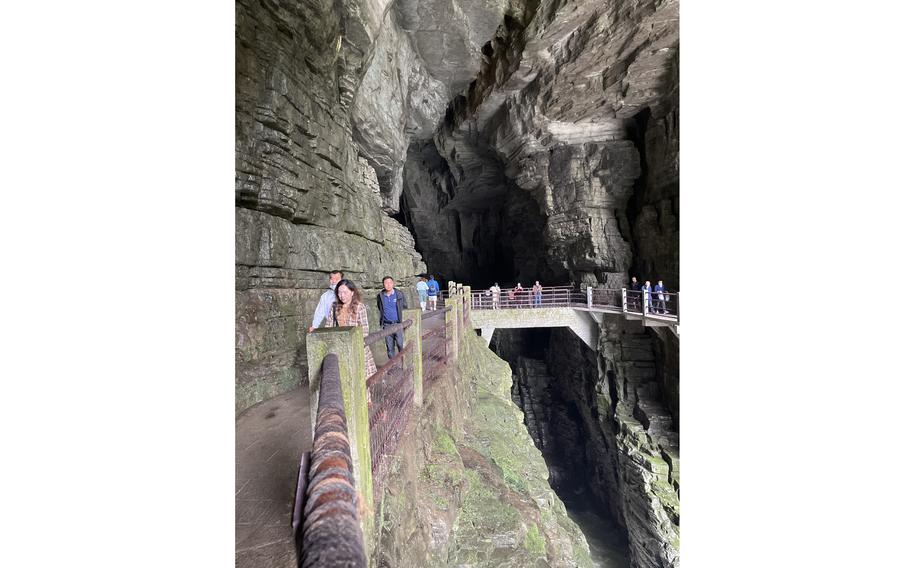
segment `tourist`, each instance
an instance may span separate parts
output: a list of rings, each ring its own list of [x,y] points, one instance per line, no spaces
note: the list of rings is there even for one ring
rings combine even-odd
[[[642,293],[644,305],[643,308],[643,313],[651,313],[652,309],[651,308],[651,286],[650,281],[646,280],[644,285],[642,288]]]
[[[534,281],[536,282],[532,288],[533,298],[534,298],[533,303],[534,306],[541,306],[542,302],[542,287],[538,281]]]
[[[514,307],[515,297],[515,288],[513,288],[508,291],[507,296],[507,301],[508,299],[507,306],[509,308]]]
[[[437,310],[437,299],[440,290],[439,285],[432,274],[431,274],[427,283],[428,287],[428,306],[430,310]]]
[[[497,281],[489,290],[492,297],[492,309],[500,309],[500,301],[501,291]]]
[[[514,299],[517,300],[516,306],[520,308],[522,304],[522,296],[525,290],[519,281],[514,289],[515,294],[514,295]]]
[[[631,280],[631,287],[632,293],[627,297],[628,303],[628,310],[633,311],[638,311],[640,303],[641,293],[641,286],[636,277],[633,276]]]
[[[658,280],[658,284],[654,287],[653,292],[657,294],[656,299],[656,307],[655,311],[658,313],[665,314],[667,313],[667,309],[666,304],[667,297],[665,294],[665,289],[662,283],[662,280]]]
[[[380,325],[382,329],[402,323],[402,310],[408,308],[407,301],[403,293],[395,287],[394,279],[390,276],[384,276],[383,285],[384,290],[377,294],[377,305],[380,315]],[[396,343],[398,352],[402,352],[404,341],[404,331],[400,330],[385,337],[388,357],[390,360],[394,356]]]
[[[312,332],[321,325],[324,320],[328,325],[331,312],[331,307],[336,298],[335,293],[336,284],[343,278],[343,272],[336,270],[329,272],[329,288],[321,296],[316,309],[314,315],[311,325],[308,329],[308,332]]]
[[[428,287],[425,276],[420,276],[416,285],[416,289],[418,293],[419,302],[422,311],[426,311],[427,301],[428,296],[427,291],[428,291]]]
[[[330,325],[334,327],[355,326],[361,326],[364,339],[368,335],[369,331],[368,317],[366,308],[362,301],[362,296],[360,291],[352,281],[343,278],[337,284],[335,289],[336,299],[331,308],[332,317]],[[369,347],[365,345],[365,379],[371,376],[378,370]]]

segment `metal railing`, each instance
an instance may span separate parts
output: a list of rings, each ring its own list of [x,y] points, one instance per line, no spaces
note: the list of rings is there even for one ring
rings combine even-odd
[[[389,462],[397,450],[401,432],[410,417],[414,392],[414,369],[408,362],[413,345],[407,344],[372,375],[366,381],[370,404],[368,410],[374,498],[380,495],[387,476]],[[387,337],[405,330],[414,324],[412,320],[408,319],[403,322],[369,334],[363,342],[369,347]]]
[[[587,301],[586,295],[579,292],[568,286],[557,286],[553,287],[544,287],[536,293],[532,288],[512,289],[501,289],[498,295],[488,290],[481,292],[472,292],[471,297],[472,309],[516,309],[578,306],[586,305]]]
[[[302,461],[304,469],[301,473],[293,518],[295,534],[299,547],[300,567],[307,568],[321,566],[366,566],[367,564],[358,508],[358,500],[353,474],[352,458],[340,380],[338,357],[330,353],[323,359],[321,382],[312,451],[309,456],[305,455]]]
[[[678,324],[679,316],[679,292],[659,292],[640,290],[622,289],[622,312],[640,314],[645,317],[660,319],[674,319]]]

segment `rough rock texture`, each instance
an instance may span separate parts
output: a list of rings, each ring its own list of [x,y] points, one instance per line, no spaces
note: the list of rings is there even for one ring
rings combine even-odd
[[[496,351],[509,360],[514,372],[513,397],[523,410],[528,429],[547,461],[552,486],[583,487],[596,498],[600,510],[607,512],[628,534],[631,566],[678,566],[679,541],[679,440],[672,418],[662,401],[660,380],[650,333],[639,325],[617,319],[607,321],[601,333],[598,355],[567,330],[498,330],[492,341]]]
[[[236,4],[236,250],[236,411],[295,387],[301,380],[292,365],[331,269],[340,269],[364,288],[372,326],[379,322],[371,297],[380,289],[382,276],[392,274],[409,292],[415,275],[425,269],[408,230],[381,212],[379,184],[373,169],[358,153],[353,138],[349,109],[353,94],[344,78],[357,71],[348,60],[356,46],[343,43],[357,37],[352,31],[358,21],[329,1],[297,3],[241,0]],[[377,19],[364,9],[359,14],[369,22]]]
[[[662,277],[670,290],[679,288],[679,203],[678,2],[674,0],[575,2],[564,0],[303,0],[238,0],[236,7],[236,410],[294,387],[300,380],[292,365],[330,270],[341,269],[363,286],[374,328],[377,320],[371,299],[385,274],[392,274],[411,297],[414,275],[426,269],[480,288],[492,282],[598,283],[617,288],[633,273],[643,280]],[[678,463],[672,417],[678,419],[678,341],[671,335],[624,324],[604,326],[597,355],[566,331],[554,331],[545,356],[549,375],[565,386],[543,394],[532,386],[546,380],[539,363],[516,364],[532,380],[520,395],[532,410],[529,427],[543,450],[566,441],[546,434],[578,422],[577,432],[597,442],[583,460],[592,480],[592,491],[628,530],[634,567],[673,566],[678,548]],[[440,564],[512,561],[570,563],[564,537],[573,530],[543,513],[541,474],[523,470],[517,478],[508,453],[497,451],[519,439],[484,434],[506,393],[484,397],[462,434],[458,428],[433,437],[442,451],[426,449],[412,466],[432,480],[451,507],[440,512],[421,500],[419,511],[437,511],[438,518],[398,516],[403,527],[414,525],[412,541],[390,536],[391,558],[405,559],[412,543]],[[582,463],[579,455],[563,454],[566,465],[550,468],[557,483]],[[493,499],[510,506],[488,512],[481,506]],[[482,511],[499,524],[482,525]],[[443,471],[463,472],[456,481]]]
[[[378,566],[513,566],[592,566],[588,545],[583,536],[547,483],[547,467],[521,423],[522,413],[510,402],[511,373],[509,367],[492,353],[478,336],[468,333],[461,347],[461,359],[457,376],[443,378],[430,384],[425,393],[425,407],[418,421],[411,423],[380,506],[380,540],[374,564]]]
[[[472,281],[491,279],[491,271],[483,269],[486,259],[545,255],[545,262],[514,264],[510,281],[532,278],[559,279],[619,286],[628,280],[630,267],[663,271],[670,286],[678,273],[678,238],[677,219],[678,202],[667,176],[678,172],[677,97],[678,5],[676,1],[627,3],[618,1],[580,3],[545,0],[525,3],[507,14],[491,42],[483,47],[484,62],[475,80],[451,102],[433,141],[444,167],[424,148],[411,148],[404,174],[404,209],[415,208],[414,219],[431,212],[482,218],[483,234],[493,236],[500,233],[495,224],[509,224],[510,211],[489,215],[516,187],[534,197],[542,222],[543,249],[534,241],[510,243],[512,250],[499,250],[501,239],[466,239],[451,222],[429,238],[416,231],[418,249],[425,254],[431,271],[474,269]],[[537,221],[519,210],[512,225],[536,226]],[[463,243],[460,249],[444,248],[444,243]],[[634,249],[643,253],[633,266]],[[419,171],[423,161],[430,180]]]

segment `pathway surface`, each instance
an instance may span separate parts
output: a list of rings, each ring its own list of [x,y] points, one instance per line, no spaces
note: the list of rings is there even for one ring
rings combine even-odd
[[[301,454],[312,446],[309,424],[309,407],[306,387],[300,387],[292,391],[262,402],[250,408],[237,418],[235,432],[235,567],[240,568],[295,568],[297,558],[291,526],[293,503]]]

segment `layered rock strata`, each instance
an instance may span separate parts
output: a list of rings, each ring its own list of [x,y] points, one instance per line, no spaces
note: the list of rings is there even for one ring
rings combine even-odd
[[[679,438],[671,414],[664,402],[660,365],[653,348],[651,333],[638,324],[608,318],[601,332],[597,354],[566,329],[554,329],[542,340],[537,330],[499,330],[490,345],[510,361],[514,373],[513,398],[523,409],[526,426],[547,460],[552,486],[586,486],[585,492],[594,496],[601,511],[611,516],[628,534],[630,562],[635,567],[665,567],[678,565],[679,545]]]
[[[367,51],[382,20],[382,10],[339,11],[333,2],[294,3],[239,0],[236,5],[236,175],[235,187],[236,315],[236,411],[297,386],[301,379],[293,364],[331,270],[339,268],[362,287],[373,327],[379,322],[372,297],[380,289],[382,276],[393,275],[409,292],[417,274],[426,270],[408,231],[381,211],[380,183],[373,168],[354,143],[350,109],[353,96],[351,77],[359,77],[363,63],[356,53]]]

